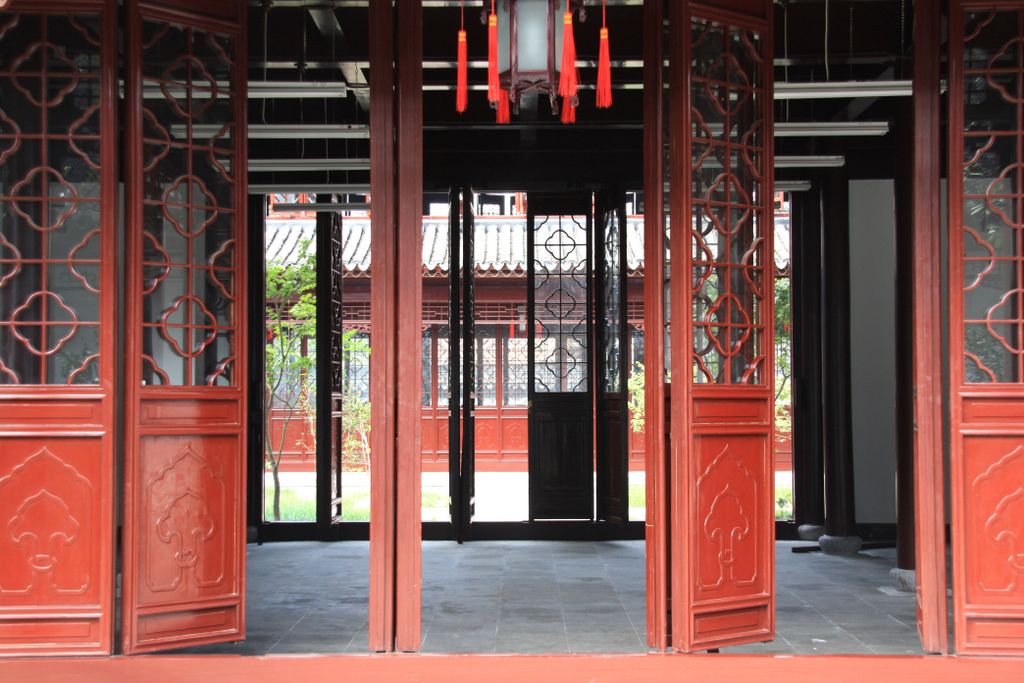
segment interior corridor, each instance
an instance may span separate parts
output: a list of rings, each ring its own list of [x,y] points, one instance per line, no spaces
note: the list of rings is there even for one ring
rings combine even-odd
[[[579,542],[531,541],[480,541],[459,545],[452,542],[425,542],[423,550],[423,651],[437,653],[592,653],[645,651],[644,546],[642,541]],[[895,550],[870,550],[853,557],[826,556],[819,552],[793,554],[792,547],[809,545],[801,542],[776,543],[777,632],[775,642],[732,648],[723,651],[793,654],[919,654],[914,595],[891,589],[888,572],[895,564]],[[248,545],[247,640],[243,643],[192,648],[186,652],[216,652],[248,655],[365,652],[367,641],[368,550],[367,542],[316,543],[300,542]]]

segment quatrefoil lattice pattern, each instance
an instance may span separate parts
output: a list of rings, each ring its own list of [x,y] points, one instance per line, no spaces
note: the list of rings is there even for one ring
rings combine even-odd
[[[144,100],[142,116],[143,147],[143,265],[142,274],[143,380],[148,384],[190,386],[230,386],[235,384],[238,250],[235,161],[239,139],[231,134],[235,123],[233,48],[230,38],[191,28],[144,22],[142,52],[144,88],[152,95]]]
[[[534,339],[534,391],[546,393],[555,392],[584,392],[588,390],[588,337],[587,320],[588,238],[585,216],[539,216],[535,218],[533,258],[534,264],[534,314],[537,330]]]
[[[0,17],[0,107],[0,384],[98,384],[100,371],[99,340],[102,229],[99,156],[102,116],[99,26],[97,17],[66,15],[35,15],[11,13]]]
[[[764,43],[757,33],[697,18],[692,23],[691,111],[692,235],[693,379],[699,383],[728,384],[760,384],[765,382],[764,299],[772,274],[766,255],[766,143],[763,131],[768,105],[761,77]]]
[[[1024,161],[1020,151],[1024,142],[1024,94],[1020,85],[1024,72],[1024,42],[1017,31],[1024,15],[1019,9],[993,10],[987,9],[965,13],[963,29],[964,68],[960,134],[962,210],[960,225],[961,239],[952,241],[962,264],[962,291],[964,378],[965,383],[1024,383],[1024,188]]]

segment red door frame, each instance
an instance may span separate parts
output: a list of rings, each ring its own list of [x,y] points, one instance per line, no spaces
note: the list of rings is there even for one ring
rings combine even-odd
[[[394,8],[390,0],[369,0],[369,30],[374,39],[370,43],[370,105],[371,213],[371,257],[375,272],[370,284],[371,310],[371,332],[370,395],[372,416],[371,449],[370,587],[369,596],[369,650],[377,652],[393,651],[395,633],[396,493],[395,433],[396,427],[396,331],[399,302],[396,295],[396,218],[394,84]]]
[[[664,100],[664,2],[646,2],[644,6],[644,252],[645,276],[643,281],[644,301],[645,427],[644,431],[646,508],[645,523],[647,646],[665,651],[669,646],[669,535],[668,473],[665,374],[665,281],[664,154],[663,116]]]
[[[914,8],[913,169],[912,188],[914,270],[913,274],[914,356],[914,417],[916,425],[914,444],[914,480],[916,593],[919,635],[925,652],[942,653],[948,651],[944,490],[944,424],[942,398],[942,304],[939,284],[941,267],[940,244],[941,217],[940,212],[941,138],[940,106],[941,46],[941,3],[937,0],[915,0]]]
[[[397,188],[397,252],[396,295],[398,299],[397,339],[396,484],[397,489],[396,568],[396,617],[395,650],[414,651],[420,648],[421,620],[421,424],[420,420],[422,381],[421,371],[422,287],[423,96],[422,89],[423,36],[422,4],[419,0],[397,0]]]
[[[72,376],[97,360],[99,369],[97,385],[47,384],[0,384],[0,499],[3,512],[5,536],[13,540],[0,547],[6,570],[14,570],[21,559],[28,565],[31,581],[27,588],[2,586],[9,574],[0,570],[0,656],[102,655],[111,653],[113,636],[114,536],[114,472],[116,379],[117,215],[117,11],[112,0],[61,0],[45,2],[14,0],[0,15],[0,35],[16,28],[14,14],[53,16],[72,14],[98,15],[101,21],[99,83],[99,225],[67,254],[65,264],[71,269],[73,254],[99,235],[99,282],[86,288],[98,287],[98,350]],[[12,153],[26,140],[49,140],[60,137],[23,134],[13,121],[17,136],[0,141],[3,152]],[[24,522],[18,540],[6,532],[19,516]],[[23,267],[19,260],[0,265],[0,277],[11,274],[11,263]],[[0,258],[11,259],[10,245],[2,245]],[[41,559],[51,545],[51,564],[44,565]],[[48,258],[48,263],[63,266],[62,259]],[[88,112],[71,126],[87,122]],[[36,354],[38,363],[49,354]],[[33,546],[44,539],[48,547]],[[47,37],[59,46],[59,38]]]
[[[772,167],[772,3],[768,0],[729,0],[713,7],[692,2],[670,4],[670,65],[687,65],[686,69],[670,68],[670,214],[673,219],[671,301],[671,359],[674,372],[671,394],[671,566],[671,634],[673,650],[687,652],[774,638],[774,521],[772,465],[774,352],[772,342],[772,232],[762,227],[773,218]],[[693,318],[691,217],[695,200],[691,197],[691,22],[696,18],[759,33],[762,41],[759,81],[763,86],[760,96],[761,144],[745,143],[760,153],[751,160],[750,172],[761,175],[760,217],[762,246],[758,269],[749,270],[752,293],[757,291],[753,279],[761,278],[760,320],[751,319],[748,334],[757,333],[761,349],[753,349],[755,366],[760,352],[761,381],[757,384],[699,384],[694,382]],[[738,511],[735,523],[746,522],[745,542],[716,547],[713,533],[702,526],[731,494]],[[717,557],[719,580],[704,581],[711,557]],[[707,505],[712,493],[702,494],[702,485],[722,489]],[[737,306],[740,299],[728,293],[719,295],[716,306],[730,295]],[[733,563],[744,563],[744,573],[738,577]],[[722,262],[708,254],[709,269]],[[729,214],[735,204],[726,193]],[[724,264],[736,268],[744,265],[730,261]],[[717,530],[724,540],[726,526]],[[755,237],[749,253],[758,248]]]
[[[1024,533],[1020,526],[1019,500],[1024,493],[1024,381],[1021,354],[1012,350],[1012,343],[1002,340],[1015,365],[1007,376],[998,377],[974,354],[971,358],[977,369],[989,373],[991,382],[973,383],[966,382],[965,305],[964,172],[994,146],[994,137],[965,161],[964,94],[967,71],[963,57],[971,42],[992,22],[1017,21],[1016,41],[1024,34],[1024,4],[1020,0],[988,2],[961,1],[950,4],[950,44],[959,47],[949,54],[949,237],[950,480],[952,525],[954,637],[959,654],[1024,655]],[[1022,188],[1018,167],[1017,179],[1006,203],[1014,206],[1016,219],[999,218],[1015,237],[1009,253],[1014,269],[1012,289],[986,311],[985,330],[997,341],[1000,326],[990,321],[1010,319],[1018,334],[1023,313],[996,314],[1013,296],[1020,300],[1022,246],[1019,227],[1011,226],[1019,217]],[[999,90],[1004,101],[1016,107],[1015,123],[998,130],[1014,136],[1014,158],[999,160],[1010,168],[1024,161],[1021,144],[1024,128],[1019,120],[1021,101],[1001,89],[995,72],[1009,73],[1016,83],[1024,69],[1020,55],[1011,66],[991,64],[1001,51],[995,51],[984,69],[973,68],[970,74],[988,81],[987,90]],[[979,22],[970,36],[964,36],[964,14],[971,10],[993,13],[991,20]],[[976,202],[980,197],[992,208],[996,179],[982,193],[971,195]],[[973,290],[997,266],[994,257],[970,285]],[[983,247],[990,244],[976,231],[972,238]],[[995,12],[1016,10],[1016,14],[997,18]],[[1003,48],[1013,47],[1012,39]]]
[[[246,3],[242,0],[183,0],[172,5],[144,0],[129,0],[126,9],[127,62],[126,251],[125,323],[126,335],[122,616],[122,644],[125,654],[148,652],[184,646],[241,640],[245,632],[245,527],[247,327],[245,297],[236,294],[246,290],[246,212],[248,201],[245,174],[236,171],[246,168],[246,118],[247,100]],[[157,323],[144,317],[144,276],[143,256],[147,241],[155,244],[155,238],[144,237],[145,165],[154,161],[146,151],[143,97],[143,20],[172,24],[231,36],[237,47],[234,56],[223,52],[221,61],[233,61],[232,141],[234,233],[218,254],[229,261],[223,272],[233,278],[222,289],[232,312],[221,333],[233,334],[234,348],[210,379],[231,367],[230,386],[197,385],[169,386],[143,383],[143,362],[148,361],[159,375],[156,360],[143,354],[143,323]],[[209,265],[211,278],[216,263],[196,263],[190,252],[179,267],[192,282],[192,267]],[[187,547],[183,538],[203,536],[206,544]],[[192,149],[187,148],[186,178],[191,173]],[[195,72],[198,57],[186,59],[189,73]],[[159,533],[156,519],[167,519],[167,531]],[[190,300],[179,298],[175,306],[193,306]],[[196,524],[201,514],[203,526],[181,527]],[[220,174],[232,175],[225,167]]]

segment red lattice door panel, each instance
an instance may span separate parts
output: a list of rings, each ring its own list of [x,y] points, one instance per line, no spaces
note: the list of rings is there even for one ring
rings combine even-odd
[[[245,100],[244,4],[238,0],[152,4],[135,0],[127,4],[128,53],[127,192],[126,382],[123,615],[123,648],[128,654],[244,638],[245,365]]]
[[[0,11],[0,415],[0,623],[0,655],[104,654],[111,652],[113,601],[113,508],[115,271],[116,205],[116,36],[113,2],[15,2]]]
[[[689,229],[688,240],[672,236],[672,336],[671,448],[673,485],[672,518],[672,637],[675,650],[692,651],[773,639],[773,564],[774,525],[772,452],[773,380],[772,164],[770,3],[733,2],[727,11],[694,5],[672,7],[673,64],[688,64],[689,72],[671,68],[672,121],[671,200],[674,230]]]
[[[949,217],[950,245],[951,496],[954,581],[954,633],[957,652],[984,654],[1024,654],[1024,218],[1024,89],[1024,3],[1002,3],[999,7],[961,2],[951,10],[950,99]]]

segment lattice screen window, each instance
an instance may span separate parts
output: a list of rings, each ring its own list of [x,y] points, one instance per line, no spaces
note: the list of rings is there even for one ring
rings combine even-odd
[[[692,22],[691,107],[692,232],[693,342],[693,378],[696,383],[735,384],[760,384],[764,382],[763,316],[765,255],[763,194],[764,141],[762,116],[764,87],[760,80],[763,43],[756,33],[697,18]]]
[[[0,14],[0,384],[97,384],[99,380],[100,262],[100,31],[97,17]]]
[[[1024,104],[1021,99],[1020,84],[1024,74],[1024,51],[1019,39],[1024,13],[1016,9],[986,10],[964,13],[964,31],[962,189],[963,202],[962,229],[964,381],[968,383],[1021,383],[1024,379],[1024,226],[1021,206],[1024,196],[1021,176]]]
[[[234,385],[237,380],[232,371],[236,355],[236,300],[235,197],[236,177],[232,61],[235,43],[224,35],[160,23],[144,22],[142,56],[144,88],[159,95],[143,101],[143,286],[142,318],[143,378],[147,384],[180,385]]]

